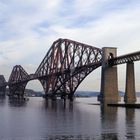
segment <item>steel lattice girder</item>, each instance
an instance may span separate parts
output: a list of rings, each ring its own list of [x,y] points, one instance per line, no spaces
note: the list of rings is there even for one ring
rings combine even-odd
[[[127,63],[128,63],[135,61],[139,61],[140,59],[140,51],[136,52],[124,55],[113,58],[108,60],[108,64],[111,66],[116,65]]]
[[[7,83],[3,75],[0,75],[0,92],[5,92],[6,90]]]
[[[14,66],[14,67],[12,71],[8,82],[9,88],[10,95],[11,94],[18,94],[23,95],[24,93],[25,88],[28,81],[30,80],[29,77],[28,73],[19,65],[18,65]]]
[[[5,87],[8,83],[9,87],[10,91],[13,94],[17,93],[24,94],[24,92],[26,85],[29,80],[38,79],[41,83],[43,87],[46,94],[61,95],[59,96],[68,95],[73,96],[73,95],[75,91],[79,85],[84,79],[88,74],[100,66],[101,66],[102,56],[102,49],[97,48],[92,46],[81,43],[67,39],[59,39],[54,42],[46,55],[36,71],[35,74],[28,75],[28,74],[20,65],[16,65],[13,69],[8,82],[7,84],[5,81]],[[107,63],[111,66],[140,60],[140,52],[137,52],[129,54],[122,56],[117,57],[115,58],[109,59]]]
[[[45,57],[38,68],[35,74],[38,76],[43,86],[46,93],[47,94],[51,93],[56,94],[63,94],[61,93],[69,94],[74,93],[74,92],[78,86],[87,75],[92,71],[101,65],[102,54],[102,50],[98,48],[84,44],[70,40],[66,39],[57,39],[59,40],[55,41]]]

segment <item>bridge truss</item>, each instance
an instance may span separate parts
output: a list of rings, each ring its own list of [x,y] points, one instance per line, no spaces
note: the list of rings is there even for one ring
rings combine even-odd
[[[117,65],[127,63],[131,63],[135,61],[139,61],[140,59],[140,51],[136,52],[124,55],[113,58],[109,60],[108,61],[109,65],[114,66],[112,65]]]
[[[102,50],[98,48],[94,47],[74,41],[66,39],[59,39],[53,43],[50,49],[41,63],[35,73],[40,81],[42,85],[47,96],[52,95],[50,96],[54,96],[56,95],[58,96],[65,97],[67,94],[69,98],[72,98],[74,93],[78,86],[89,73],[101,65],[102,54]]]
[[[13,95],[17,95],[19,98],[21,95],[21,98],[24,94],[25,88],[27,83],[30,79],[28,73],[19,65],[15,65],[13,69],[8,82],[10,95],[12,96]]]
[[[5,94],[7,83],[3,75],[0,75],[0,96]]]
[[[42,61],[34,74],[32,74],[28,75],[28,74],[20,65],[16,65],[13,69],[8,82],[3,82],[3,76],[0,80],[3,83],[0,83],[0,89],[5,88],[7,84],[9,86],[10,94],[13,95],[23,96],[24,95],[24,91],[28,81],[36,79],[38,79],[41,83],[44,89],[46,97],[51,96],[52,98],[56,96],[60,96],[64,99],[67,95],[71,100],[73,97],[74,93],[79,85],[84,79],[87,75],[100,66],[101,66],[102,60],[102,49],[98,48],[71,40],[67,39],[58,39],[53,43],[51,47]],[[108,60],[107,64],[111,66],[140,60],[140,52],[136,52],[129,54],[125,55],[114,58],[112,57]]]
[[[92,46],[81,43],[67,39],[59,39],[54,42],[46,55],[36,71],[35,74],[32,74],[28,75],[28,74],[20,65],[16,65],[13,69],[8,82],[10,93],[12,95],[16,94],[17,95],[23,95],[26,85],[29,80],[38,79],[41,83],[44,89],[46,97],[49,96],[56,97],[54,96],[59,96],[63,97],[68,96],[71,100],[73,97],[73,95],[75,91],[79,85],[84,79],[87,75],[100,66],[101,66],[102,56],[102,49],[97,48]]]

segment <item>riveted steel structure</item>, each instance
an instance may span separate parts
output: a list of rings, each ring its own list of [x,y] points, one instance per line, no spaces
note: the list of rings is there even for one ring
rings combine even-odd
[[[102,54],[102,50],[98,48],[81,43],[74,41],[66,39],[59,39],[53,43],[50,49],[41,63],[35,73],[42,84],[47,97],[48,96],[50,95],[52,96],[59,95],[64,98],[67,94],[70,99],[72,99],[74,93],[78,86],[88,74],[101,65]]]
[[[9,86],[9,89],[10,95],[16,95],[20,97],[21,95],[21,98],[24,94],[24,91],[27,83],[30,79],[28,73],[19,65],[15,65],[13,69],[8,82]]]
[[[108,63],[110,66],[122,64],[129,63],[136,61],[139,61],[140,59],[140,51],[139,51],[137,52],[136,52],[124,55],[109,59],[108,62]]]
[[[7,84],[5,79],[3,75],[0,75],[0,95],[5,95],[6,89]]]
[[[110,69],[112,66],[125,63],[129,63],[135,61],[140,60],[140,52],[136,52],[131,54],[126,55],[117,57],[118,56],[113,55],[113,53],[108,53],[111,55],[106,59],[104,60],[103,54],[103,50],[92,46],[67,39],[59,39],[54,42],[44,58],[34,74],[32,74],[28,75],[28,74],[20,65],[16,65],[13,69],[8,82],[3,84],[0,84],[1,88],[4,84],[9,86],[10,94],[13,95],[23,96],[24,92],[27,82],[31,80],[38,79],[41,83],[44,89],[46,97],[50,96],[51,97],[61,96],[63,98],[67,97],[72,100],[74,93],[79,85],[84,79],[87,75],[100,66],[102,66],[107,65],[106,69]],[[104,81],[107,82],[109,81]]]

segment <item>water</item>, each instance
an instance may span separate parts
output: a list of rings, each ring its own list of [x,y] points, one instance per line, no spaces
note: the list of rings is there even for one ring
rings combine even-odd
[[[96,98],[77,98],[72,105],[69,101],[64,107],[63,101],[59,100],[55,103],[50,101],[48,102],[41,98],[37,98],[33,97],[26,102],[10,101],[8,98],[0,99],[0,140],[105,140],[127,140],[125,139],[132,140],[140,140],[140,109],[130,109],[111,107],[102,107],[98,105],[92,105],[92,103],[97,103]]]

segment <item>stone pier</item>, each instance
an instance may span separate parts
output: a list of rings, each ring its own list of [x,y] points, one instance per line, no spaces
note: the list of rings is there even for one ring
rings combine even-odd
[[[98,98],[100,102],[101,100],[101,102],[106,104],[111,103],[117,103],[119,98],[118,91],[118,79],[117,70],[117,66],[109,66],[107,62],[108,62],[108,59],[112,58],[117,56],[117,49],[115,48],[105,47],[101,50],[103,50],[103,54],[102,67],[101,88],[101,93],[99,97]]]
[[[125,91],[124,102],[127,104],[132,104],[136,102],[136,98],[135,85],[135,80],[134,67],[134,63],[132,62],[128,63],[127,62],[126,73],[126,86]]]

